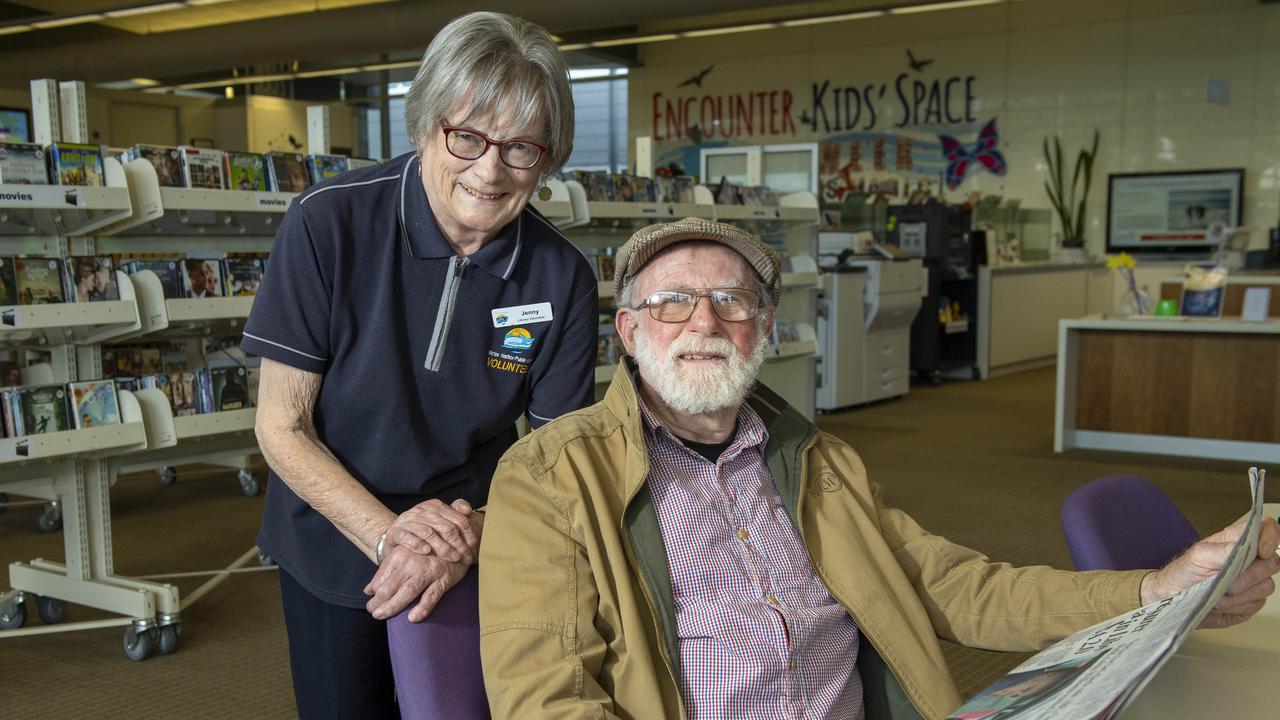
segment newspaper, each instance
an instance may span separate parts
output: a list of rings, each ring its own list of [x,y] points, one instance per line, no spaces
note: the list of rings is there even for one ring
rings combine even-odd
[[[1249,562],[1256,557],[1264,494],[1265,472],[1252,467],[1249,472],[1253,503],[1245,529],[1217,575],[1179,593],[1080,631],[1034,656],[953,712],[948,718],[970,720],[1112,718],[1127,707],[1211,611]]]

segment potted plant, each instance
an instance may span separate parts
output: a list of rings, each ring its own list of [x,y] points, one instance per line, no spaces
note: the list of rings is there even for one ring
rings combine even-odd
[[[1096,158],[1100,133],[1095,129],[1091,148],[1079,150],[1068,188],[1060,138],[1054,136],[1051,150],[1048,137],[1043,140],[1043,153],[1049,169],[1049,179],[1045,181],[1045,189],[1061,223],[1063,247],[1083,247],[1085,225],[1087,218],[1086,208],[1091,184],[1094,162]]]

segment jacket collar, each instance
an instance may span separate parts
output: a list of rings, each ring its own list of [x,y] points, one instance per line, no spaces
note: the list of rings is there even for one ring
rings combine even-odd
[[[399,212],[407,252],[411,257],[421,259],[436,259],[453,257],[456,253],[439,228],[421,181],[420,160],[415,153],[408,156],[401,172]],[[468,256],[470,263],[503,280],[509,279],[518,261],[524,240],[523,233],[526,209],[504,227],[478,251]]]
[[[764,454],[780,493],[794,520],[798,515],[798,500],[800,489],[801,454],[817,431],[816,426],[763,384],[757,383],[746,400],[763,421],[768,436]],[[613,379],[604,397],[604,403],[621,423],[629,454],[638,453],[639,457],[628,457],[628,466],[634,460],[637,464],[633,473],[630,467],[624,477],[623,497],[634,497],[648,476],[648,461],[643,420],[639,405],[638,384],[638,368],[631,357],[625,356],[617,366]]]

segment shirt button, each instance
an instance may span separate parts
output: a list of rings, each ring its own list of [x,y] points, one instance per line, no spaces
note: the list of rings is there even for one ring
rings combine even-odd
[[[789,669],[793,672],[798,671],[798,661],[792,658],[789,663]]]
[[[775,607],[779,605],[777,598],[771,594],[766,597],[766,601],[771,605]]]
[[[736,533],[739,538],[745,541],[749,539],[749,532],[744,528],[739,528]]]

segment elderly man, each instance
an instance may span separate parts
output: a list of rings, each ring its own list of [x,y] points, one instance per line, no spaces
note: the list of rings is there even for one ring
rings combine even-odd
[[[827,435],[754,380],[767,346],[779,292],[778,256],[753,236],[732,226],[690,219],[640,230],[619,252],[616,262],[617,329],[629,354],[602,402],[548,424],[513,447],[500,462],[490,493],[489,524],[480,552],[481,653],[490,705],[497,718],[856,718],[943,717],[960,703],[936,637],[969,645],[1000,650],[1035,650],[1063,636],[1189,586],[1219,569],[1238,527],[1212,537],[1160,572],[1067,572],[1044,567],[1014,568],[928,533],[902,512],[885,506],[852,448]],[[1268,520],[1255,560],[1209,621],[1227,625],[1256,613],[1273,587],[1280,528]]]

